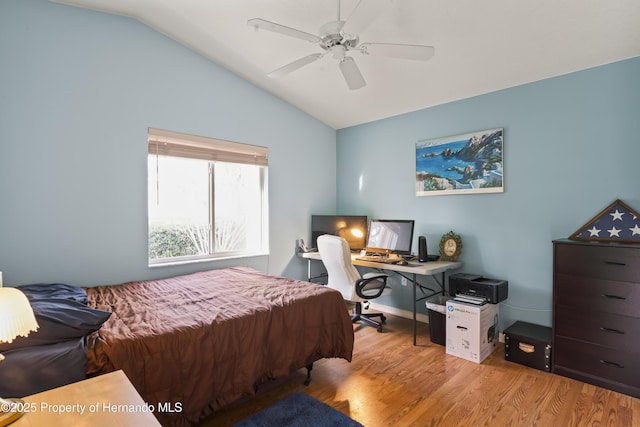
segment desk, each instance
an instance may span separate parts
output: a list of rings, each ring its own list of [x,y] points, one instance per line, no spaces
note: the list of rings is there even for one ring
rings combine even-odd
[[[102,426],[106,427],[127,426],[161,426],[153,414],[145,411],[145,403],[123,372],[120,370],[35,394],[24,398],[24,406],[29,411],[12,424],[11,427],[32,426],[46,426],[50,427],[65,426]]]
[[[351,256],[353,265],[396,272],[411,281],[413,285],[413,344],[416,345],[416,317],[417,303],[434,295],[444,293],[445,275],[446,271],[461,268],[462,262],[440,261],[433,261],[422,263],[413,262],[408,265],[402,265],[359,260],[359,254],[352,254]],[[321,261],[320,252],[300,252],[299,255],[308,261],[308,280],[311,280],[311,261]],[[432,277],[440,287],[442,291],[436,291],[418,283],[417,280],[418,275]],[[418,286],[424,292],[425,288],[432,293],[417,299],[417,290]],[[441,273],[441,283],[435,276]],[[406,274],[412,275],[410,277],[404,276]]]

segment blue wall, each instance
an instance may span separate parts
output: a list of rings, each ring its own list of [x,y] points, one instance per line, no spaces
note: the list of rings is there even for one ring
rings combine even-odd
[[[638,159],[640,155],[640,57],[345,129],[336,131],[134,20],[39,0],[7,0],[0,2],[0,267],[6,284],[59,281],[87,286],[166,276],[242,263],[276,274],[299,278],[306,277],[306,264],[293,255],[295,239],[308,236],[311,213],[365,214],[381,218],[415,218],[416,234],[428,237],[430,252],[436,252],[440,236],[451,229],[462,235],[464,271],[509,280],[510,298],[502,305],[503,327],[516,318],[550,325],[552,277],[551,240],[566,237],[618,197],[640,211]],[[147,268],[146,183],[146,128],[155,127],[270,147],[270,256],[154,269]],[[414,196],[415,141],[497,127],[505,129],[505,193],[498,194],[419,197]],[[394,293],[380,303],[411,311],[410,290],[393,279]]]
[[[264,271],[295,277],[306,277],[306,265],[294,255],[295,240],[307,235],[311,213],[325,208],[335,210],[335,130],[218,66],[133,19],[38,0],[3,0],[0,4],[0,265],[6,285],[56,281],[89,286],[173,275],[236,264],[251,265]],[[159,128],[270,147],[270,256],[150,269],[147,265],[147,127]]]
[[[380,218],[412,218],[416,220],[414,249],[419,235],[426,235],[430,253],[437,253],[440,237],[451,229],[461,235],[464,246],[461,259],[465,264],[461,271],[509,280],[509,299],[501,306],[502,328],[516,319],[551,325],[552,279],[552,240],[567,237],[617,198],[640,211],[640,167],[640,57],[619,62],[341,130],[337,134],[337,207],[339,213],[365,214]],[[505,192],[496,194],[458,195],[416,197],[414,192],[415,172],[415,145],[416,141],[486,129],[504,127],[504,164]],[[411,310],[410,288],[395,282],[393,294],[380,300],[381,304]]]

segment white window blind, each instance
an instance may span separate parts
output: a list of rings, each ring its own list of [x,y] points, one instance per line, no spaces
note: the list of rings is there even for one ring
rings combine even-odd
[[[187,134],[152,128],[148,129],[148,149],[150,154],[205,160],[268,166],[268,148],[264,147]]]

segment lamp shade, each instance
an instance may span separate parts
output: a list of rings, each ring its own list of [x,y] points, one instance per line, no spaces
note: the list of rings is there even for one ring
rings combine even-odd
[[[5,342],[10,343],[18,336],[27,336],[31,331],[35,331],[39,328],[30,304],[26,296],[20,290],[13,288],[0,287],[0,342]]]

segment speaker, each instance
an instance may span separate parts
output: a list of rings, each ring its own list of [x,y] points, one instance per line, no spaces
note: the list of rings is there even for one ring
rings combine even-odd
[[[427,260],[427,246],[426,237],[424,236],[419,236],[418,245],[418,258],[419,262],[426,262]]]

